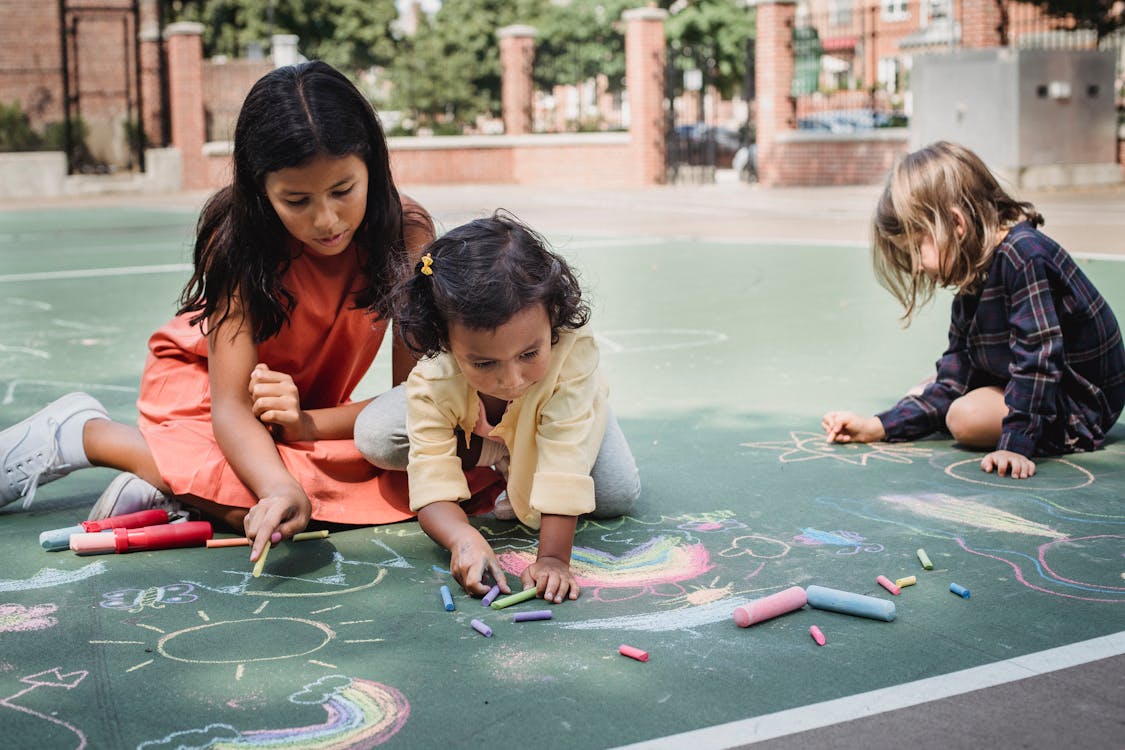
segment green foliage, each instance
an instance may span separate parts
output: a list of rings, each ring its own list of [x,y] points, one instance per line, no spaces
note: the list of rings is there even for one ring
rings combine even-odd
[[[674,3],[662,3],[665,7],[672,6],[674,11],[666,21],[665,34],[672,50],[681,50],[685,54],[677,59],[677,68],[686,69],[694,66],[704,71],[709,82],[716,86],[725,97],[729,97],[741,87],[745,73],[746,55],[746,40],[756,35],[754,17],[744,3],[732,0],[681,0]]]
[[[1058,17],[1072,17],[1080,28],[1095,29],[1100,39],[1117,29],[1125,27],[1125,6],[1118,0],[1039,0],[1032,3],[1042,8],[1047,14]]]
[[[0,152],[15,152],[40,150],[42,145],[42,139],[31,126],[28,115],[24,112],[19,102],[14,102],[8,106],[0,102]]]
[[[257,43],[267,48],[272,34],[296,34],[299,38],[299,51],[308,58],[323,60],[345,71],[350,72],[390,63],[397,53],[397,43],[392,31],[392,23],[397,17],[396,5],[388,0],[190,0],[178,0],[172,3],[173,21],[196,21],[204,25],[203,43],[205,56],[225,55],[239,58],[248,44]]]
[[[387,71],[395,85],[395,102],[399,107],[411,110],[419,121],[429,124],[454,121],[461,123],[472,122],[478,114],[500,113],[500,73],[499,48],[495,30],[514,23],[537,25],[548,0],[445,0],[433,19],[424,19],[413,39],[403,40],[402,49]]]
[[[538,28],[534,76],[538,87],[547,90],[558,84],[579,84],[600,74],[607,76],[610,91],[621,91],[624,85],[625,65],[624,32],[621,20],[621,12],[638,6],[637,0],[572,0],[567,6],[551,4],[544,14]]]

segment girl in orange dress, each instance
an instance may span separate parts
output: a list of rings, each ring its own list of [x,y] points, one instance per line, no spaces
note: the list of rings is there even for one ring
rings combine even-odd
[[[28,505],[37,486],[85,466],[107,466],[123,470],[93,507],[92,519],[153,507],[186,505],[244,531],[252,541],[250,560],[258,560],[268,540],[275,543],[304,529],[310,520],[358,524],[386,523],[411,518],[404,477],[375,468],[354,448],[354,419],[368,402],[351,403],[350,395],[375,358],[387,327],[385,297],[395,269],[411,261],[433,237],[432,223],[421,207],[400,197],[391,177],[386,140],[371,104],[343,75],[324,63],[312,62],[273,70],[255,84],[244,103],[235,130],[233,182],[210,198],[198,222],[193,274],[183,292],[178,315],[153,335],[141,385],[138,427],[111,422],[100,404],[87,394],[69,394],[0,434],[0,505],[22,497]],[[393,381],[402,383],[415,361],[408,351],[396,344],[392,357]],[[478,471],[471,480],[478,489],[493,479]]]

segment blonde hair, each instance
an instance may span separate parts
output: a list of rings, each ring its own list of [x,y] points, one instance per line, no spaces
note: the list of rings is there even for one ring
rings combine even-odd
[[[981,159],[969,149],[954,143],[939,141],[899,158],[891,170],[873,218],[873,262],[876,278],[905,308],[903,319],[908,326],[916,311],[930,300],[938,286],[956,288],[958,293],[971,293],[979,289],[991,258],[997,233],[1025,219],[1038,227],[1044,219],[1030,203],[1017,201],[1004,190]],[[939,260],[939,277],[933,280],[922,272],[921,244],[929,236],[933,237]],[[964,220],[964,233],[958,234],[958,211]]]

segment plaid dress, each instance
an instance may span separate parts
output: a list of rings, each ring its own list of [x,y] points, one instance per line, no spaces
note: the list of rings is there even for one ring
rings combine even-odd
[[[1026,222],[1014,226],[995,250],[981,290],[974,294],[959,294],[953,299],[948,348],[938,361],[936,380],[919,396],[908,397],[879,415],[890,441],[913,439],[944,428],[945,416],[952,401],[977,387],[994,386],[1002,388],[1009,409],[996,450],[1006,450],[1028,456],[1098,449],[1125,406],[1125,351],[1119,325],[1109,305],[1064,249]]]

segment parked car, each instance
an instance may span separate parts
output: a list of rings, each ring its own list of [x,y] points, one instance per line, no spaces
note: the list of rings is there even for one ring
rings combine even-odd
[[[890,114],[871,109],[840,109],[812,113],[798,120],[798,129],[805,130],[819,130],[836,133],[844,133],[886,127],[892,124],[893,119]]]
[[[682,164],[710,166],[722,168],[729,168],[735,154],[743,144],[738,131],[703,123],[695,123],[676,126],[669,138],[668,149],[679,157],[676,161]]]

